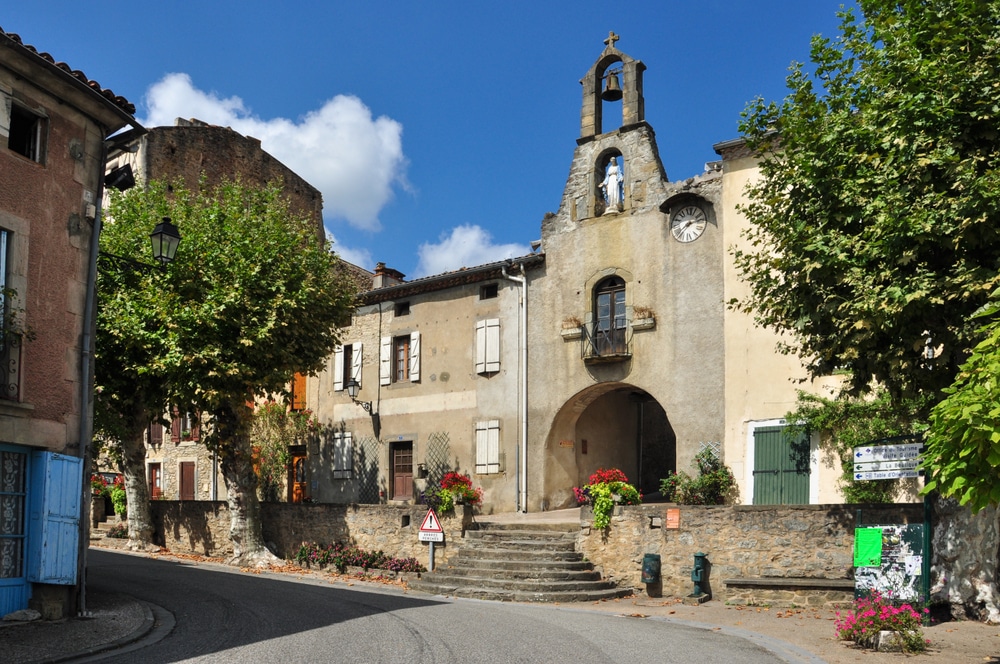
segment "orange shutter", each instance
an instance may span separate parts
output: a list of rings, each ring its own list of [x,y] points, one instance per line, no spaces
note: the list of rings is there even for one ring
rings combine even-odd
[[[292,409],[298,411],[306,409],[306,375],[296,372],[293,379],[292,392]]]

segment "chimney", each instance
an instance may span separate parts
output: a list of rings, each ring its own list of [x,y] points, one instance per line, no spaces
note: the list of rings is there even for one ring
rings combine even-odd
[[[405,275],[397,270],[391,268],[387,268],[384,262],[380,262],[376,264],[373,281],[373,289],[385,288],[403,283]]]

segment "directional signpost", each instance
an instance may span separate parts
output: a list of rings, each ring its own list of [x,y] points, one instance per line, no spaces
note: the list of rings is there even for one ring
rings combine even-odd
[[[921,473],[918,469],[923,444],[910,442],[898,444],[867,445],[854,448],[854,479],[862,481],[916,478]],[[910,565],[919,560],[920,571],[912,570],[908,571],[904,560],[902,572],[903,576],[916,573],[922,575],[921,584],[924,600],[929,597],[930,564],[931,554],[931,530],[932,524],[929,497],[925,496],[924,503],[924,522],[922,530],[922,549],[919,555],[909,555]],[[919,436],[902,436],[894,439],[882,439],[872,442],[888,442],[892,440],[918,440]],[[861,512],[859,509],[856,525],[856,539],[860,530]]]
[[[419,541],[425,542],[429,542],[429,571],[434,571],[434,542],[444,542],[444,533],[439,519],[433,509],[429,509],[420,527],[418,535]]]
[[[919,477],[918,467],[922,444],[897,444],[895,445],[871,445],[854,448],[854,480],[874,480],[912,478]]]

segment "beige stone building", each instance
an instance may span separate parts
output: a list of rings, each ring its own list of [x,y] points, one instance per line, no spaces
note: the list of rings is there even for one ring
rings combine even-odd
[[[643,63],[618,50],[612,33],[598,59],[584,76],[580,131],[560,207],[542,221],[540,252],[528,257],[409,282],[382,266],[326,372],[308,383],[308,404],[332,433],[310,453],[309,484],[316,501],[416,501],[428,475],[432,482],[445,468],[468,472],[485,491],[484,511],[557,509],[575,504],[573,490],[599,468],[620,467],[645,494],[654,493],[671,470],[692,470],[694,455],[707,447],[722,456],[738,478],[741,502],[748,504],[841,502],[835,484],[840,469],[823,460],[815,440],[792,441],[782,434],[783,415],[794,407],[797,389],[825,390],[827,385],[803,383],[805,372],[795,357],[777,353],[777,338],[725,304],[744,292],[728,250],[739,243],[746,220],[737,210],[747,181],[759,175],[755,161],[738,140],[714,146],[722,158],[696,177],[672,183],[664,173],[652,127],[644,120]],[[497,371],[482,371],[480,338],[495,329],[500,341]],[[358,400],[369,404],[373,416],[351,401],[345,387],[353,376],[361,385]],[[483,298],[486,287],[496,288],[496,298]]]

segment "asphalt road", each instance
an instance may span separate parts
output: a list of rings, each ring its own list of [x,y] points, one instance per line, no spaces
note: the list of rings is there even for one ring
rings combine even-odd
[[[773,654],[743,639],[658,620],[642,620],[605,613],[558,607],[448,599],[401,592],[397,587],[355,586],[286,574],[252,574],[216,565],[192,564],[91,549],[88,558],[89,588],[107,592],[122,592],[162,607],[174,615],[174,627],[168,634],[164,628],[124,652],[110,652],[100,661],[157,663],[178,662],[266,662],[439,663],[571,662],[575,664],[618,662],[636,664],[647,662],[737,662],[747,664],[783,661]]]

